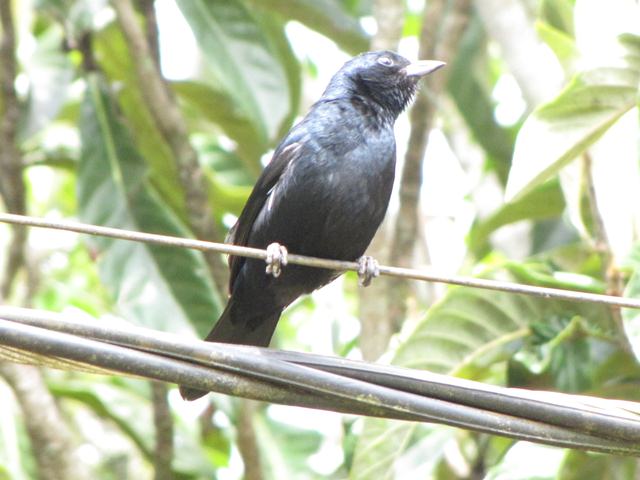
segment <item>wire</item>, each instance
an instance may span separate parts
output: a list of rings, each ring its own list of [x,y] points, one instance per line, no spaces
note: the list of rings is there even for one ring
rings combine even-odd
[[[461,276],[440,274],[430,269],[414,269],[380,265],[379,270],[381,275],[431,282],[440,283],[554,299],[585,302],[616,307],[640,309],[640,299],[629,298],[579,291],[529,285],[512,282]],[[87,224],[72,221],[50,220],[41,218],[5,213],[0,213],[0,223],[5,223],[60,230],[152,244],[215,252],[258,259],[266,259],[268,253],[262,249],[169,236],[139,232]],[[289,253],[288,262],[292,264],[343,271],[358,271],[359,264],[355,262],[324,259]]]

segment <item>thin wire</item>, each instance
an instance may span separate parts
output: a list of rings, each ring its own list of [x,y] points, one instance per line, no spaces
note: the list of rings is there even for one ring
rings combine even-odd
[[[382,275],[475,288],[536,296],[545,298],[584,302],[626,308],[640,309],[640,299],[629,298],[571,290],[536,286],[504,281],[440,274],[429,269],[414,269],[380,265],[379,270]],[[256,248],[211,242],[156,234],[138,232],[71,221],[51,220],[14,214],[0,213],[0,223],[6,223],[68,231],[159,245],[193,249],[203,251],[212,251],[221,253],[258,259],[266,259],[267,254],[266,250]],[[344,271],[358,271],[359,264],[354,262],[324,259],[289,253],[288,263],[304,266]]]

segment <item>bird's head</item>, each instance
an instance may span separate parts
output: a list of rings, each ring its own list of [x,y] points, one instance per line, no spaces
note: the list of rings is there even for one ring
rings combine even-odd
[[[393,115],[394,119],[405,109],[416,93],[418,81],[424,76],[444,66],[444,62],[432,60],[426,60],[411,62],[399,54],[389,51],[377,51],[364,53],[350,60],[335,74],[325,92],[325,96],[343,95],[347,93],[375,101],[386,111]]]

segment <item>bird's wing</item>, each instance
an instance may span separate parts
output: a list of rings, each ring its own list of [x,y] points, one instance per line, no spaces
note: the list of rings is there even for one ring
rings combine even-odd
[[[237,245],[246,246],[255,220],[268,198],[269,194],[288,167],[300,153],[303,144],[299,141],[285,142],[276,150],[271,160],[262,173],[254,187],[235,225],[230,230],[225,242]],[[246,257],[234,256],[229,256],[230,278],[230,291]]]

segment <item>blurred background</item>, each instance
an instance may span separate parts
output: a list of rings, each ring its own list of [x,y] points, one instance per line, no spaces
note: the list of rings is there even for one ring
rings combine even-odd
[[[0,206],[4,211],[222,242],[278,141],[320,95],[331,76],[350,57],[366,50],[392,49],[412,59],[442,59],[448,66],[426,80],[414,107],[397,121],[398,164],[396,187],[387,218],[368,252],[382,263],[582,291],[640,296],[638,86],[640,82],[640,6],[636,0],[141,0],[0,0]],[[192,404],[182,401],[175,387],[133,379],[48,370],[4,363],[0,365],[0,479],[374,479],[413,478],[436,479],[635,479],[640,473],[637,460],[563,450],[445,427],[372,419],[253,402],[213,394]],[[640,318],[632,311],[384,278],[363,290],[351,273],[287,309],[271,346],[383,362],[497,384],[640,401]],[[102,322],[129,322],[182,335],[203,337],[218,316],[227,294],[224,257],[45,230],[0,227],[0,301],[98,319]]]

